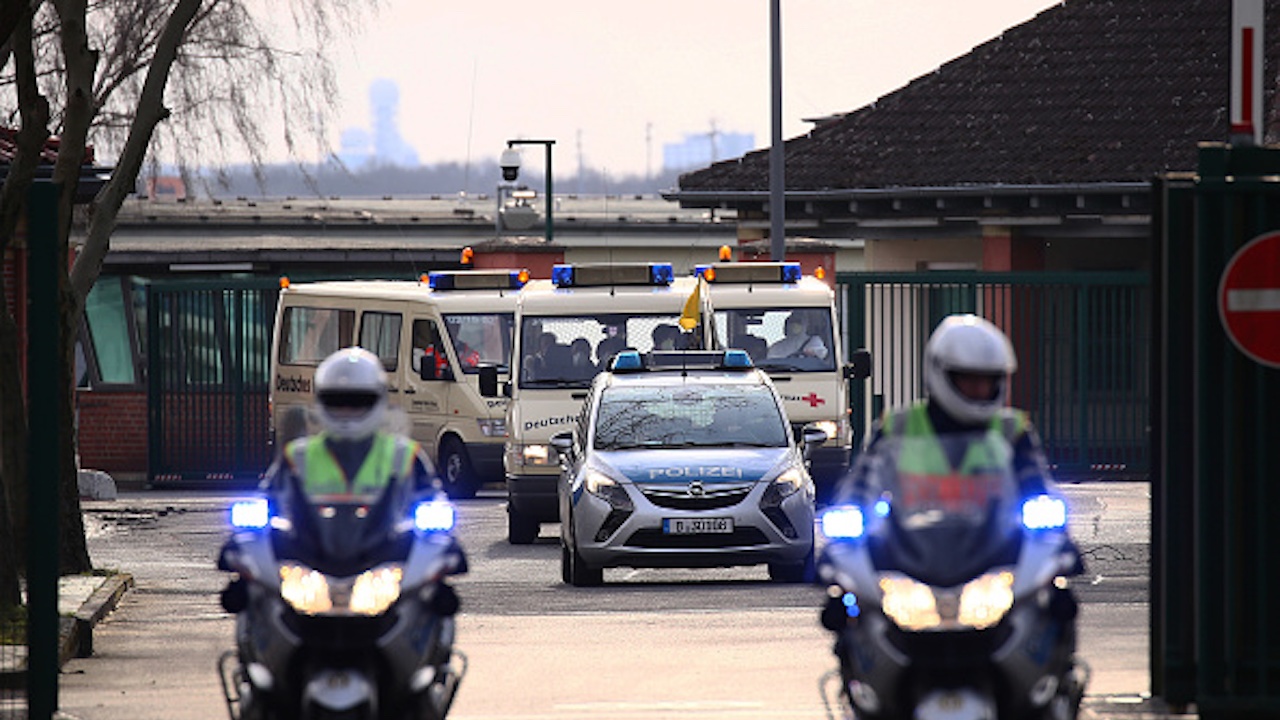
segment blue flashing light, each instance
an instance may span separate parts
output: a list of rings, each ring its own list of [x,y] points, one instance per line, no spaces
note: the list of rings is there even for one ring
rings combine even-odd
[[[861,613],[856,596],[850,592],[845,592],[841,599],[846,611],[847,617],[858,617]]]
[[[237,501],[232,504],[230,510],[230,522],[233,527],[244,529],[262,529],[269,524],[271,514],[269,503],[264,497],[250,500]]]
[[[513,289],[519,289],[524,287],[528,279],[528,274],[524,271],[509,271],[509,286]]]
[[[792,283],[799,282],[802,277],[801,265],[797,262],[787,262],[782,264],[782,281]]]
[[[434,290],[444,290],[453,289],[456,283],[455,278],[452,274],[440,272],[430,272],[428,276],[429,287]]]
[[[448,532],[454,528],[456,520],[456,513],[454,507],[446,501],[434,500],[422,502],[416,505],[413,512],[415,528],[423,532]]]
[[[862,537],[865,530],[864,517],[861,507],[855,506],[836,506],[823,513],[821,520],[821,529],[824,535],[831,539],[856,539]]]
[[[610,370],[614,372],[642,369],[643,366],[641,357],[638,351],[625,351],[617,353],[614,357]]]
[[[674,272],[672,264],[668,263],[654,263],[650,265],[650,273],[653,284],[658,285],[670,285],[674,280]]]
[[[574,268],[572,265],[558,264],[553,266],[551,277],[553,284],[559,287],[566,287],[574,285]]]
[[[880,517],[888,517],[890,510],[890,504],[887,500],[881,499],[874,504],[873,509],[876,515]]]
[[[707,271],[711,269],[713,265],[705,264],[699,264],[695,266],[693,276],[696,277],[701,278],[706,276]]]
[[[1028,530],[1048,530],[1065,528],[1067,523],[1066,503],[1061,499],[1046,495],[1039,495],[1024,501],[1022,508],[1022,523]]]
[[[729,349],[724,352],[724,356],[722,362],[723,367],[728,368],[752,368],[753,364],[749,355],[746,351],[738,349]]]

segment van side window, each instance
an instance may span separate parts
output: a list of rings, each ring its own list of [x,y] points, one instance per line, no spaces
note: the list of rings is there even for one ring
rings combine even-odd
[[[292,365],[317,365],[324,359],[341,348],[353,345],[355,311],[349,310],[295,306],[286,308],[282,320],[278,363]]]
[[[415,375],[429,379],[445,379],[450,378],[449,363],[439,327],[435,321],[427,319],[415,319],[413,325],[411,365]]]
[[[366,312],[362,314],[359,345],[379,357],[386,371],[391,372],[397,370],[402,319],[399,313]]]

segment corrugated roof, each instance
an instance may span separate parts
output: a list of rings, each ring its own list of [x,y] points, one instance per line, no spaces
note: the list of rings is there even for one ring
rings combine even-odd
[[[785,143],[787,191],[1006,184],[1017,185],[1147,182],[1157,172],[1195,169],[1197,142],[1229,140],[1230,3],[1225,0],[1068,0],[865,107],[834,118]],[[683,175],[679,181],[680,192],[757,191],[768,189],[768,149]],[[1280,141],[1280,110],[1277,106],[1277,72],[1280,62],[1280,0],[1266,0],[1265,114],[1266,142]]]

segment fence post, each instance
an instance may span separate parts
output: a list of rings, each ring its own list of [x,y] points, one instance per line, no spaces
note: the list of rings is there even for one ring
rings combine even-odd
[[[58,447],[59,415],[67,389],[63,385],[61,338],[62,323],[59,314],[59,261],[58,200],[62,185],[37,181],[31,187],[28,206],[28,268],[29,286],[28,309],[28,478],[29,498],[27,582],[28,643],[27,684],[29,717],[33,720],[50,720],[58,706],[58,583],[59,561],[58,485],[62,479]]]

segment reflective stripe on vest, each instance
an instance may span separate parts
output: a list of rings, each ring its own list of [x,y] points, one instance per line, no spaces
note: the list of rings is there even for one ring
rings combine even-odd
[[[349,484],[345,472],[325,443],[326,435],[322,433],[296,440],[289,444],[287,454],[293,472],[301,479],[304,490],[310,495],[347,494],[365,494],[378,492],[393,480],[402,481],[409,477],[418,447],[416,442],[392,435],[381,433],[375,435],[371,446],[353,481]]]

